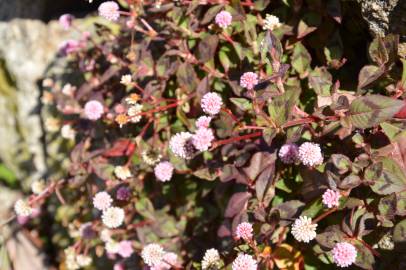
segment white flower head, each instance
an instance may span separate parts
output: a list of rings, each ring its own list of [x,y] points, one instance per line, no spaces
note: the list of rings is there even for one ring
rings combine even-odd
[[[270,14],[266,14],[266,17],[264,21],[263,30],[270,30],[272,31],[277,28],[281,26],[281,25],[280,21],[278,17]]]
[[[142,119],[142,115],[139,114],[142,112],[143,106],[142,104],[135,103],[137,104],[134,104],[129,108],[127,113],[130,118],[130,121],[133,123],[137,123]]]
[[[44,181],[42,180],[38,180],[34,181],[31,185],[31,189],[33,193],[37,195],[42,193],[45,189],[46,186]]]
[[[214,269],[219,269],[220,265],[220,261],[221,261],[219,253],[217,249],[212,248],[207,250],[206,251],[204,255],[203,259],[201,263],[202,267],[203,270]]]
[[[300,242],[304,242],[307,243],[314,239],[317,235],[316,232],[317,224],[313,224],[311,218],[305,216],[301,216],[295,220],[293,226],[292,224],[291,232],[295,239]]]
[[[120,83],[126,86],[131,84],[132,82],[132,75],[130,74],[125,74],[127,75],[123,75],[121,78]]]
[[[21,199],[17,200],[14,206],[14,209],[17,215],[17,216],[26,217],[30,216],[32,214],[33,210],[29,203]]]
[[[102,217],[103,224],[109,228],[116,228],[122,225],[124,221],[125,215],[125,213],[123,209],[118,207],[110,207],[103,212]]]
[[[105,242],[105,249],[108,253],[113,254],[115,254],[119,252],[120,248],[120,244],[117,242],[113,240],[112,240]]]
[[[77,263],[80,267],[84,267],[89,266],[92,262],[92,258],[89,256],[81,254],[77,255],[76,258]]]
[[[76,132],[72,127],[71,125],[67,124],[66,124],[62,126],[61,131],[61,135],[64,139],[73,140],[74,140],[76,133]]]
[[[122,166],[116,166],[114,170],[114,172],[117,178],[119,178],[121,180],[126,180],[128,178],[132,177],[131,171],[130,171],[128,167]]]
[[[162,247],[158,244],[149,244],[144,247],[141,253],[141,256],[145,264],[149,265],[148,266],[152,267],[159,264],[162,260],[165,254],[165,252]]]

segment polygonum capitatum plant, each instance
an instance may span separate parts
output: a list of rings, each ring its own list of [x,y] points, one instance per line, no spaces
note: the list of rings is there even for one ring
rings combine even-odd
[[[399,37],[391,35],[371,41],[363,63],[356,69],[359,57],[346,52],[356,41],[340,35],[351,28],[344,21],[346,4],[336,1],[279,1],[208,1],[109,1],[101,4],[94,34],[82,33],[79,40],[67,42],[61,47],[61,60],[66,64],[65,77],[52,72],[44,82],[45,91],[42,100],[56,120],[47,122],[55,130],[62,130],[47,137],[48,142],[60,137],[66,149],[70,149],[70,162],[63,179],[50,177],[42,191],[16,203],[15,211],[18,216],[30,217],[34,209],[43,205],[55,215],[55,223],[68,229],[69,237],[52,244],[65,251],[58,257],[69,270],[104,263],[116,269],[239,269],[330,269],[337,267],[376,269],[389,265],[396,270],[405,265],[399,256],[388,255],[388,249],[401,253],[406,242],[406,165],[404,157],[406,152],[405,114],[406,60],[398,54]],[[63,28],[76,31],[74,16],[63,15],[60,21]],[[66,82],[62,78],[76,76],[76,80]]]

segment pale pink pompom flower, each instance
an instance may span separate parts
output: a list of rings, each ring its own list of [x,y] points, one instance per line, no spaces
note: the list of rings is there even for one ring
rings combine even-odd
[[[351,244],[346,242],[340,242],[342,243],[337,243],[334,247],[332,251],[334,263],[338,266],[341,267],[347,267],[354,263],[356,260],[357,255],[357,251],[355,247]]]
[[[67,41],[63,41],[59,48],[60,53],[66,56],[67,55],[74,53],[78,51],[85,46],[84,45],[84,44],[76,40],[65,40]]]
[[[196,124],[196,128],[209,128],[211,120],[212,120],[212,117],[208,116],[200,116],[196,121],[195,126]]]
[[[191,133],[187,132],[180,132],[171,137],[169,144],[169,147],[174,154],[179,157],[185,159],[190,159],[192,158],[195,151],[194,147],[191,141],[193,136]]]
[[[314,167],[312,166],[317,166],[323,163],[323,157],[320,146],[317,144],[309,142],[305,142],[299,147],[299,151],[298,156],[300,160],[304,165]]]
[[[240,81],[240,85],[245,88],[249,90],[252,90],[258,83],[258,76],[256,73],[252,72],[246,72],[241,76]]]
[[[169,162],[168,161],[164,161],[162,162],[161,162],[155,166],[154,171],[156,177],[159,181],[166,182],[171,180],[173,173],[174,169],[173,165]]]
[[[107,192],[103,191],[102,192],[98,192],[93,198],[93,204],[96,209],[103,211],[110,207],[113,201],[113,200],[109,194]]]
[[[192,138],[192,142],[195,148],[200,151],[207,151],[210,147],[212,144],[213,139],[214,141],[214,135],[212,129],[206,128],[201,128],[196,131]]]
[[[119,262],[117,263],[115,263],[113,269],[114,270],[125,270],[125,265],[123,263]]]
[[[119,10],[119,6],[116,2],[112,1],[108,1],[101,4],[100,5],[98,9],[99,13],[99,15],[103,17],[108,20],[112,21],[116,21],[119,19],[120,15]]]
[[[227,11],[222,11],[218,13],[215,18],[215,21],[218,26],[222,28],[227,28],[232,22],[232,15]]]
[[[329,208],[338,207],[339,205],[339,200],[341,196],[339,191],[335,191],[330,189],[327,189],[322,196],[322,200],[323,204],[327,206]]]
[[[216,93],[211,92],[204,95],[201,101],[201,106],[204,112],[211,115],[215,115],[219,113],[223,104],[222,99],[220,95]]]
[[[63,29],[68,30],[72,25],[73,19],[74,21],[74,16],[70,14],[62,14],[59,19],[59,23],[62,27]]]
[[[151,267],[158,265],[162,261],[165,254],[165,252],[162,247],[158,244],[152,243],[154,244],[149,244],[147,245],[142,249],[141,256],[145,264]]]
[[[91,100],[86,103],[84,107],[84,113],[87,118],[94,121],[99,119],[102,115],[104,111],[104,107],[103,106],[99,101],[95,100]]]
[[[250,255],[241,253],[237,257],[233,262],[232,265],[232,270],[257,270],[257,263],[255,259]]]
[[[237,239],[242,239],[246,241],[248,241],[252,239],[253,235],[253,229],[252,224],[251,224],[247,222],[241,222],[237,227],[235,233]]]
[[[178,257],[175,253],[171,252],[168,252],[163,256],[163,260],[159,263],[151,267],[150,270],[167,270],[172,269],[172,266],[177,266],[179,265],[178,261]]]
[[[280,148],[279,153],[278,155],[282,162],[286,164],[290,164],[295,163],[298,159],[298,146],[294,144],[290,143],[286,144],[285,144]]]
[[[119,242],[119,248],[117,253],[124,258],[126,258],[130,257],[133,253],[134,252],[131,241],[125,240]]]

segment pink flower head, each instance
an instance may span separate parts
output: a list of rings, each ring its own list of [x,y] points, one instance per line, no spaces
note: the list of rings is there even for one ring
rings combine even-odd
[[[289,144],[285,144],[280,148],[279,153],[279,157],[283,163],[288,164],[290,164],[295,163],[298,159],[298,146],[294,144],[290,143]]]
[[[202,116],[197,119],[195,124],[197,129],[204,128],[209,128],[211,120],[212,120],[212,117],[208,116]]]
[[[113,269],[114,270],[125,270],[125,265],[123,263],[119,262],[117,263],[115,263]]]
[[[73,23],[74,16],[70,14],[64,14],[60,16],[59,21],[60,25],[66,30],[68,30],[72,25],[72,21]]]
[[[356,260],[357,255],[357,251],[355,247],[351,244],[346,242],[340,242],[342,243],[337,243],[334,247],[332,251],[334,263],[338,266],[341,267],[347,267],[354,263]]]
[[[314,143],[308,142],[304,142],[299,148],[299,153],[298,155],[300,160],[304,165],[314,167],[312,166],[317,166],[323,163],[323,158],[321,150],[319,145]]]
[[[119,6],[116,2],[112,1],[108,1],[101,4],[98,9],[99,13],[99,15],[103,17],[108,20],[112,21],[116,21],[119,19],[120,15],[119,10]]]
[[[195,148],[200,151],[207,151],[212,144],[212,142],[214,139],[214,137],[212,129],[206,128],[201,128],[196,131],[192,138],[192,142]]]
[[[130,199],[131,198],[131,194],[130,190],[126,187],[123,186],[119,188],[116,193],[116,198],[117,200],[126,201]]]
[[[79,51],[83,46],[83,44],[76,40],[65,40],[59,47],[59,49],[60,53],[61,53],[66,56],[66,55]]]
[[[132,245],[131,241],[124,240],[119,242],[119,248],[117,253],[124,258],[127,258],[131,256],[134,251]]]
[[[188,132],[181,132],[176,134],[170,139],[169,146],[172,152],[177,156],[181,158],[187,159],[191,159],[192,158],[195,151],[193,144],[191,142],[192,138],[192,134]]]
[[[322,200],[323,204],[327,206],[329,208],[338,207],[339,205],[339,200],[341,196],[339,192],[329,189],[327,189],[322,196]]]
[[[243,87],[249,89],[247,90],[252,90],[258,83],[258,76],[256,73],[252,72],[246,72],[241,76],[240,81],[240,85]]]
[[[93,198],[93,206],[99,210],[103,211],[110,207],[113,201],[111,197],[107,192],[103,191],[102,192],[98,192]]]
[[[104,107],[103,106],[99,101],[95,100],[91,100],[86,103],[84,109],[85,116],[89,119],[94,121],[99,119],[102,115],[104,111]]]
[[[150,270],[167,270],[172,269],[172,266],[177,266],[178,264],[178,257],[175,253],[171,252],[168,252],[164,254],[163,259],[161,262],[151,267]]]
[[[174,169],[173,165],[169,162],[168,161],[164,161],[162,162],[161,162],[155,166],[154,171],[156,178],[160,181],[164,182],[169,181],[172,177]]]
[[[252,224],[251,224],[247,222],[241,222],[237,227],[235,233],[237,239],[242,239],[246,241],[248,241],[252,239],[253,235],[253,229]]]
[[[204,112],[211,115],[215,115],[219,113],[221,109],[221,107],[223,103],[220,95],[216,93],[211,92],[204,95],[201,101],[201,106]]]
[[[218,26],[222,28],[227,28],[232,22],[232,15],[227,11],[222,11],[218,13],[215,18],[215,21]]]
[[[241,253],[237,257],[233,262],[232,265],[232,270],[257,270],[257,263],[255,259],[250,255]]]

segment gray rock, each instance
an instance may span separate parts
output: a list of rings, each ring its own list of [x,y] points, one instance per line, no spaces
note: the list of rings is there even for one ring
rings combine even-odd
[[[360,5],[362,15],[366,21],[372,34],[375,36],[382,36],[386,35],[390,33],[395,33],[400,35],[402,41],[406,41],[406,0],[356,0]]]
[[[40,21],[19,19],[6,23],[0,23],[0,79],[0,125],[0,160],[17,175],[17,179],[26,180],[26,187],[32,180],[40,178],[46,171],[46,160],[42,141],[43,133],[40,116],[40,90],[38,86],[38,81],[43,75],[48,65],[55,57],[60,43],[72,34],[62,30],[60,26],[56,23],[45,24]]]

